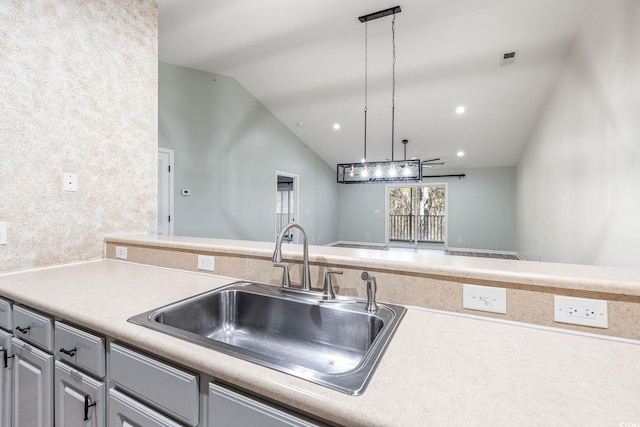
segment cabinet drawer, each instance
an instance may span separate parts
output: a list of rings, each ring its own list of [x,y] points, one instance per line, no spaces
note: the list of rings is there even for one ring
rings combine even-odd
[[[247,426],[274,427],[317,427],[323,424],[313,423],[282,409],[259,401],[216,384],[209,383],[208,410],[209,421],[206,427],[224,427]]]
[[[105,348],[104,339],[92,334],[61,322],[55,321],[55,354],[62,360],[94,374],[99,377],[104,377],[105,373]]]
[[[179,420],[193,426],[197,425],[199,421],[199,394],[198,377],[192,374],[163,363],[117,344],[110,344],[109,365],[110,379],[119,386],[164,411]]]
[[[55,406],[55,426],[80,426],[103,427],[105,423],[106,396],[104,383],[82,373],[61,361],[55,361],[55,391],[54,396]]]
[[[11,303],[3,298],[0,298],[0,328],[2,328],[11,331],[12,329],[12,316]]]
[[[108,416],[108,427],[138,426],[153,427],[185,427],[177,423],[135,400],[123,394],[112,388],[109,391]]]
[[[40,347],[45,350],[51,352],[53,351],[53,323],[52,319],[20,306],[13,305],[13,329],[16,337]]]

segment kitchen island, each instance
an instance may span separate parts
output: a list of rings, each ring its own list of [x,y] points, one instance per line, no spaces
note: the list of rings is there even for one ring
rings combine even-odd
[[[0,296],[109,337],[331,423],[353,426],[467,425],[621,425],[640,422],[640,345],[638,341],[604,337],[415,307],[409,308],[362,396],[351,396],[127,322],[130,316],[233,282],[233,278],[148,266],[113,260],[101,260],[51,268],[0,275]]]

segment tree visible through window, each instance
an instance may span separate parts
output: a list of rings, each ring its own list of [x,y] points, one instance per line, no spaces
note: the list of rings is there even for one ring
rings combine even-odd
[[[444,243],[445,233],[445,186],[416,185],[407,187],[389,187],[389,241],[434,243]]]

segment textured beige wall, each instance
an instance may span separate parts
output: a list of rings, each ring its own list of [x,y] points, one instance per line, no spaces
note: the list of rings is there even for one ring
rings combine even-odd
[[[155,232],[157,188],[157,2],[153,0],[1,0],[0,5],[0,221],[8,222],[8,245],[0,245],[0,271],[12,271],[102,257],[102,238],[105,234],[121,232],[144,233]],[[78,192],[62,192],[62,175],[66,172],[79,174]]]
[[[359,275],[365,269],[377,277],[377,301],[418,306],[434,309],[539,325],[623,338],[640,339],[640,297],[636,296],[570,289],[544,288],[502,281],[497,274],[496,280],[491,282],[466,278],[444,278],[402,271],[382,271],[362,265],[358,267],[321,262],[310,262],[311,286],[316,289],[321,289],[325,272],[331,270],[343,271],[343,275],[333,276],[334,291],[340,296],[366,298],[365,286]],[[274,268],[270,257],[230,253],[214,249],[185,250],[147,245],[118,244],[111,235],[106,246],[106,258],[115,259],[116,246],[127,246],[127,261],[136,263],[208,273],[197,269],[197,258],[199,254],[215,256],[215,270],[212,274],[279,285],[282,278],[282,270]],[[560,295],[607,300],[609,325],[606,329],[554,322],[554,295]],[[507,289],[507,314],[499,314],[463,308],[463,283],[502,287]],[[301,266],[299,262],[284,261],[289,266],[291,283],[300,283]]]

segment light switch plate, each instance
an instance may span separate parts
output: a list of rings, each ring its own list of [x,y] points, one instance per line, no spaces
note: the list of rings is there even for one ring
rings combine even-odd
[[[7,243],[7,222],[0,222],[0,245],[8,244]]]
[[[565,323],[602,328],[608,328],[608,313],[606,300],[600,300],[562,296],[554,295],[554,322]]]
[[[482,311],[506,314],[506,289],[504,288],[483,286],[479,285],[463,284],[463,308]]]
[[[78,174],[70,173],[64,173],[63,176],[63,185],[64,191],[70,192],[74,192],[78,190]]]

